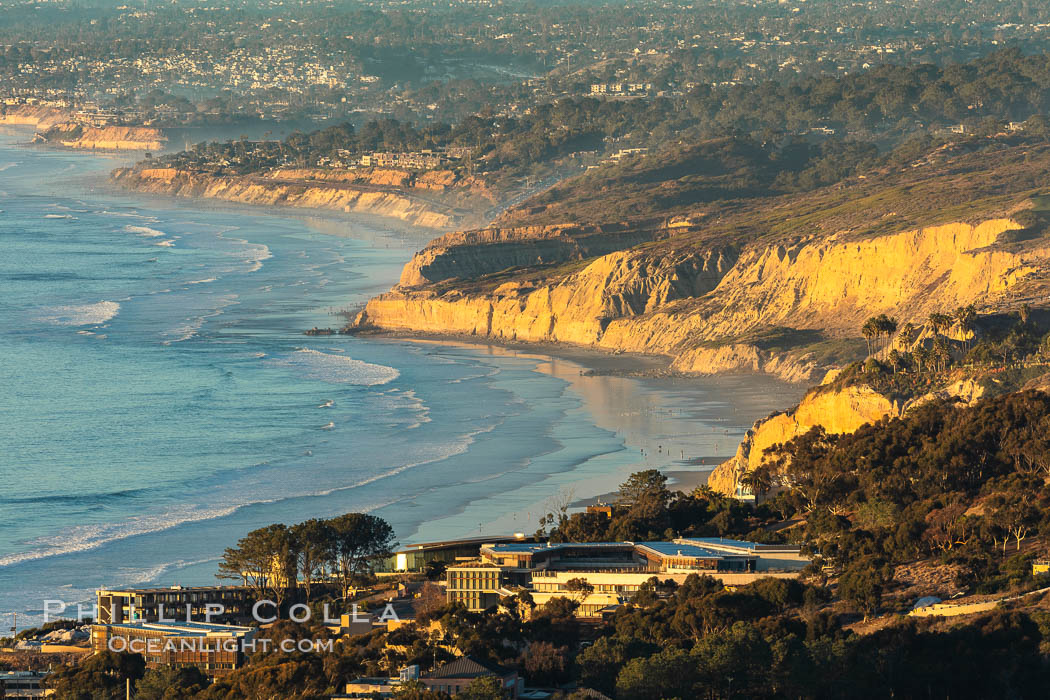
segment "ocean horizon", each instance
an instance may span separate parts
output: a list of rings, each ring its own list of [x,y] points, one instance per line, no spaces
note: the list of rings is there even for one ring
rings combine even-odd
[[[4,292],[0,306],[0,413],[0,624],[27,627],[41,622],[44,599],[89,603],[100,586],[212,584],[221,552],[254,527],[356,511],[376,513],[391,523],[401,543],[458,537],[533,531],[550,503],[605,494],[639,468],[700,472],[731,453],[753,421],[794,402],[801,389],[764,376],[651,379],[584,375],[586,361],[543,350],[384,337],[304,336],[304,329],[342,325],[342,314],[396,283],[402,266],[434,233],[294,210],[220,206],[115,192],[101,184],[108,170],[131,159],[28,147],[25,129],[0,129],[0,271]]]

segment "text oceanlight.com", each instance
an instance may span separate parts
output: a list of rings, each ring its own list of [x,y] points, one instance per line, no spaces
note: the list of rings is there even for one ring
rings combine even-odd
[[[334,639],[293,639],[273,640],[268,638],[250,639],[222,639],[192,638],[164,639],[155,638],[145,639],[127,639],[118,636],[107,639],[107,647],[109,651],[120,653],[125,652],[154,655],[163,653],[190,652],[196,653],[241,652],[248,654],[276,650],[287,652],[332,652],[334,648]]]
[[[170,608],[161,603],[158,607],[157,623],[197,622],[214,623],[226,614],[226,607],[218,603],[205,604],[204,620],[192,618],[192,604]],[[279,604],[269,600],[259,600],[251,608],[251,618],[259,624],[268,624],[278,621]],[[44,601],[44,623],[67,618],[64,614],[70,605],[61,600],[49,599]],[[309,606],[299,603],[289,607],[287,619],[297,623],[306,623],[312,619],[313,613]],[[78,602],[74,619],[79,622],[99,620],[99,606],[95,604],[86,607]],[[399,618],[392,604],[387,603],[381,614],[374,619],[379,623],[400,622]],[[354,603],[350,607],[350,612],[344,615],[352,622],[360,623],[373,621],[373,617],[361,615],[358,605]],[[331,617],[331,608],[326,602],[322,609],[322,622],[327,625],[341,625],[342,617]],[[127,622],[144,622],[136,616],[136,607],[132,604],[128,610]],[[122,607],[115,603],[109,611],[111,619],[120,619]],[[184,616],[176,617],[184,612]]]

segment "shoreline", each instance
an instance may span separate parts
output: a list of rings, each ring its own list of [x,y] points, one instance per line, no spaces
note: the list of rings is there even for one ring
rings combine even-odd
[[[679,484],[707,477],[716,455],[729,454],[736,448],[736,437],[779,390],[795,391],[762,375],[674,377],[659,373],[668,358],[610,352],[560,344],[508,343],[501,345],[482,338],[379,335],[361,337],[364,360],[383,362],[382,344],[424,344],[469,350],[461,353],[502,372],[497,388],[539,413],[561,415],[548,428],[505,433],[515,447],[518,457],[482,435],[465,451],[431,462],[413,478],[400,477],[368,489],[365,496],[334,473],[334,489],[237,506],[234,513],[185,522],[157,531],[145,531],[90,547],[18,564],[6,576],[34,577],[81,568],[93,577],[107,575],[101,563],[124,558],[130,562],[143,546],[159,554],[157,572],[131,584],[207,582],[214,579],[214,562],[236,534],[266,522],[289,522],[346,511],[366,508],[398,522],[400,539],[405,543],[443,536],[467,537],[482,522],[486,533],[534,530],[540,506],[567,490],[595,499],[615,488],[633,471],[659,467]],[[219,201],[199,202],[110,187],[101,164],[94,165],[90,174],[61,174],[46,180],[49,188],[67,189],[70,197],[109,196],[160,209],[256,216],[291,221],[294,228],[360,241],[360,249],[382,251],[385,236],[392,233],[385,267],[375,269],[374,286],[389,286],[397,272],[391,263],[410,256],[418,241],[431,239],[432,232],[387,219],[378,233],[353,230],[353,223],[370,228],[373,220],[357,214]],[[292,342],[322,350],[332,340],[352,351],[353,337]],[[186,541],[200,541],[201,556],[181,556],[172,545]],[[528,377],[533,372],[561,380],[563,385]],[[359,503],[368,493],[382,495],[371,505]],[[457,358],[454,352],[436,352],[439,361]],[[91,154],[66,152],[71,156],[91,163]],[[554,448],[531,446],[533,439],[547,440]],[[485,363],[485,354],[511,359]],[[455,427],[474,442],[467,425]],[[352,452],[354,444],[343,442],[340,449]],[[308,462],[292,454],[296,467]],[[120,156],[108,155],[98,160],[117,160]],[[471,401],[469,394],[452,400]]]
[[[795,400],[801,395],[801,387],[760,373],[745,372],[717,375],[661,374],[658,369],[667,361],[663,356],[611,352],[552,343],[538,344],[517,342],[495,343],[484,339],[449,336],[399,334],[380,333],[373,336],[377,340],[452,348],[527,359],[537,363],[533,371],[554,375],[567,382],[566,392],[580,396],[595,426],[615,434],[621,442],[624,458],[633,451],[637,454],[629,471],[614,472],[594,477],[582,476],[578,486],[560,490],[545,500],[562,498],[572,513],[600,501],[608,502],[614,498],[621,483],[633,471],[655,468],[668,477],[669,490],[688,492],[705,485],[710,475],[718,465],[734,455],[741,439],[754,420],[735,421],[720,407],[690,417],[685,414],[695,399],[726,399],[725,384],[737,382],[745,386],[763,385],[777,388]],[[714,448],[695,453],[670,444],[681,440],[684,435],[658,431],[642,434],[637,433],[639,419],[673,423],[688,430],[688,442],[703,441],[703,428],[709,428],[709,434],[717,434]],[[616,412],[617,403],[601,392],[601,385],[612,383],[631,401],[628,407],[640,409]],[[403,543],[434,539],[420,533],[428,524],[424,520]],[[653,403],[666,403],[681,393],[688,399],[676,408],[658,407]],[[477,504],[471,502],[443,516],[440,520],[461,516]],[[714,426],[720,421],[734,421],[736,426],[723,430]],[[734,413],[740,409],[727,401],[724,406]],[[562,473],[570,477],[575,470],[570,467]],[[462,537],[474,534],[472,530],[456,535]],[[656,418],[645,418],[647,411]]]

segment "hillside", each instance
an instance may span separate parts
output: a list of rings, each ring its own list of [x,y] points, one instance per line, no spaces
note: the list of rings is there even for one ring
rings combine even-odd
[[[1050,240],[1045,235],[1043,185],[1050,170],[1050,144],[999,136],[940,147],[901,165],[888,166],[810,192],[772,195],[728,189],[706,204],[609,223],[524,225],[535,202],[527,202],[502,219],[517,225],[452,235],[434,241],[408,264],[398,286],[369,302],[352,324],[353,328],[465,334],[501,340],[563,342],[616,351],[653,353],[667,355],[676,371],[702,373],[741,370],[765,371],[794,381],[816,382],[827,369],[857,358],[860,325],[869,315],[888,313],[906,321],[926,318],[929,313],[974,303],[984,313],[1041,303],[1050,282]],[[703,176],[702,190],[723,176]],[[603,195],[614,207],[617,189]],[[668,187],[656,179],[642,189]],[[571,180],[562,188],[584,190]]]

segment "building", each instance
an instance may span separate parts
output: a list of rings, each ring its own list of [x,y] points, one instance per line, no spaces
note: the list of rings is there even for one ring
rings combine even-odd
[[[55,691],[43,689],[43,682],[49,672],[41,671],[7,671],[0,673],[0,698],[40,698],[50,696]]]
[[[145,659],[148,667],[197,667],[208,676],[219,676],[242,666],[246,660],[245,645],[254,642],[256,628],[195,622],[155,622],[135,621],[112,624],[97,624],[92,626],[92,646],[95,653],[110,651],[140,653]]]
[[[419,680],[419,665],[412,665],[401,669],[398,678],[374,677],[363,677],[355,679],[347,683],[344,694],[334,695],[332,699],[371,700],[378,698],[392,698],[403,683]]]
[[[755,572],[800,572],[812,560],[801,554],[799,545],[779,544],[764,544],[732,539],[710,537],[712,538],[678,538],[675,542],[694,544],[714,551],[755,557]]]
[[[427,564],[433,561],[449,564],[477,559],[483,544],[535,541],[520,533],[512,536],[480,537],[430,542],[404,546],[378,568],[380,572],[423,572]]]
[[[98,611],[97,621],[102,624],[113,624],[138,620],[152,622],[159,621],[162,616],[167,619],[207,621],[208,605],[223,605],[223,612],[216,617],[212,611],[212,619],[228,621],[247,617],[250,610],[250,590],[243,586],[219,586],[189,587],[173,586],[168,588],[106,589],[96,591]]]
[[[478,560],[450,567],[447,572],[447,601],[463,603],[471,611],[481,611],[499,604],[501,598],[527,590],[537,605],[545,604],[555,597],[569,597],[578,601],[577,615],[587,618],[596,618],[628,600],[647,582],[654,577],[682,582],[691,574],[711,575],[728,585],[744,585],[765,576],[794,577],[809,561],[800,555],[798,547],[762,544],[717,538],[681,538],[670,542],[536,543],[493,543],[482,546]]]
[[[1038,559],[1032,562],[1032,572],[1034,576],[1050,573],[1050,559]]]
[[[421,676],[420,681],[428,689],[447,693],[454,696],[466,688],[477,678],[488,676],[495,676],[500,678],[505,697],[517,699],[521,691],[522,683],[518,676],[517,672],[479,661],[469,656],[465,656],[445,664],[431,672]]]

